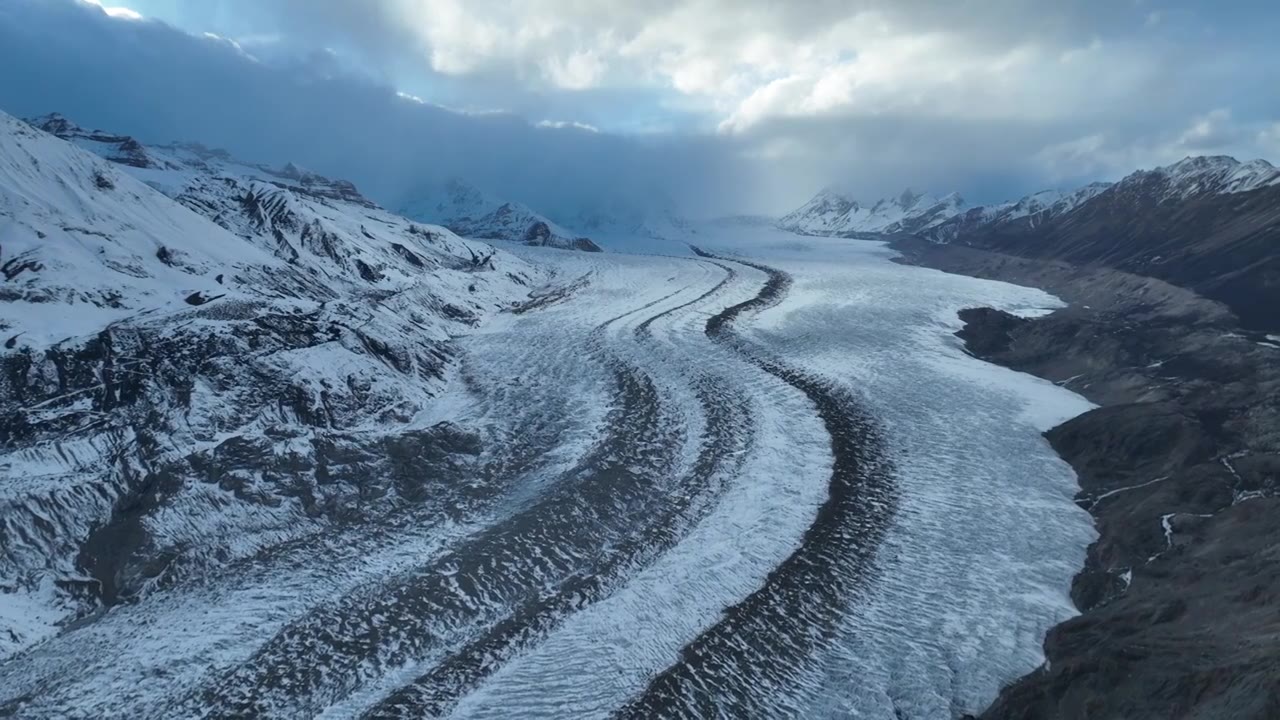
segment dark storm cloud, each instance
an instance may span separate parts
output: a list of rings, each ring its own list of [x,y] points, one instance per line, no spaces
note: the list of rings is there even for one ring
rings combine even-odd
[[[294,160],[354,179],[385,200],[443,175],[462,174],[499,193],[545,207],[565,207],[606,197],[675,197],[687,212],[787,208],[830,181],[872,197],[909,185],[986,200],[1118,174],[1197,152],[1276,157],[1280,150],[1280,95],[1272,89],[1280,64],[1272,43],[1279,12],[1269,4],[1091,0],[1049,4],[1024,0],[813,0],[783,4],[766,0],[262,0],[112,0],[179,26],[117,20],[74,0],[6,0],[0,7],[0,62],[21,70],[0,86],[0,107],[21,115],[58,109],[84,121],[160,139],[196,137],[266,161]],[[507,111],[502,116],[459,113],[397,97],[398,89],[453,108]],[[599,127],[600,133],[572,129],[573,122]],[[239,43],[201,37],[205,30]]]

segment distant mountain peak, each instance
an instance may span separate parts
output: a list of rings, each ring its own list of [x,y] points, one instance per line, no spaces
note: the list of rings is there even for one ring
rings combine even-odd
[[[1161,167],[1133,172],[1115,184],[1094,183],[1069,191],[1042,191],[1013,202],[974,208],[920,235],[930,240],[1030,258],[1056,260],[1079,266],[1099,265],[1170,282],[1228,306],[1246,327],[1270,330],[1275,327],[1275,308],[1280,296],[1280,287],[1275,278],[1276,207],[1280,207],[1280,170],[1265,160],[1240,161],[1226,155],[1191,156]]]
[[[851,201],[855,201],[854,193],[848,188],[837,183],[833,183],[825,186],[819,190],[814,197],[823,197],[836,198]]]
[[[82,128],[60,113],[53,112],[48,114],[26,120],[28,123],[46,132],[59,136],[72,133],[83,132]]]
[[[114,162],[140,168],[153,168],[159,165],[139,142],[131,136],[110,133],[100,130],[87,130],[60,113],[55,112],[25,120],[26,124],[89,150]]]
[[[1175,163],[1146,172],[1138,172],[1124,179],[1121,183],[1144,182],[1152,176],[1162,178],[1169,184],[1168,195],[1184,198],[1203,193],[1216,194],[1232,194],[1280,184],[1280,171],[1264,158],[1243,162],[1226,155],[1190,156]]]
[[[909,187],[904,189],[897,199],[897,204],[904,209],[910,209],[926,197],[925,194]]]
[[[592,251],[600,251],[600,247],[594,242],[564,228],[519,202],[495,200],[465,179],[454,176],[425,189],[411,201],[403,205],[400,212],[407,217],[417,220],[442,224],[461,236],[492,240],[503,240],[533,245]]]
[[[1013,201],[964,209],[964,200],[954,193],[943,198],[940,202],[953,205],[958,211],[951,217],[923,231],[921,235],[938,242],[948,242],[960,237],[985,229],[1021,224],[1033,226],[1068,213],[1111,187],[1112,183],[1096,182],[1074,190],[1047,189],[1036,192]]]
[[[805,205],[779,219],[778,226],[797,233],[819,235],[844,235],[913,232],[936,225],[957,214],[965,204],[958,193],[951,193],[940,200],[924,192],[908,187],[895,196],[882,199],[869,206],[865,206],[852,199],[850,194],[834,185],[829,185],[821,190]]]

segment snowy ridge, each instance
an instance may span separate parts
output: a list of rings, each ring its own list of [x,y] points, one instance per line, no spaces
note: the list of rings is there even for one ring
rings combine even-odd
[[[1139,170],[1116,183],[1094,182],[1070,191],[1050,190],[1034,193],[1020,200],[997,205],[978,206],[919,233],[935,242],[952,242],[974,233],[1003,228],[1030,229],[1072,213],[1103,194],[1139,197],[1151,202],[1184,201],[1200,196],[1247,192],[1280,185],[1280,171],[1265,160],[1254,160],[1244,163],[1227,156],[1199,156],[1151,170]]]
[[[1226,156],[1187,157],[1177,163],[1147,171],[1137,171],[1116,183],[1096,182],[1071,190],[1044,190],[1014,201],[965,209],[962,199],[953,194],[940,200],[908,190],[897,198],[882,200],[869,207],[862,206],[847,193],[835,187],[824,188],[808,203],[778,220],[779,228],[806,235],[849,236],[863,234],[914,233],[938,242],[948,242],[977,231],[1015,225],[1033,228],[1046,221],[1066,215],[1107,191],[1150,195],[1156,202],[1179,201],[1206,194],[1220,195],[1246,192],[1280,185],[1280,170],[1262,158],[1244,163]]]
[[[264,273],[274,273],[281,286],[306,282],[297,273],[261,250],[239,241],[214,223],[156,193],[125,171],[133,165],[114,166],[6,115],[0,114],[0,221],[5,240],[0,265],[4,274],[3,295],[6,307],[2,329],[7,344],[39,346],[92,331],[135,314],[165,312],[187,307],[183,300],[217,295],[242,296],[247,286],[261,280]]]
[[[645,239],[681,248],[696,231],[689,221],[678,213],[669,198],[659,197],[647,203],[616,199],[599,204],[589,203],[536,211],[519,202],[499,200],[460,178],[454,178],[416,191],[398,205],[399,212],[406,217],[444,225],[463,237],[505,240],[530,245],[600,252],[602,246],[626,249]]]
[[[1074,191],[1054,190],[1045,190],[1008,203],[974,207],[935,226],[924,230],[921,234],[937,242],[948,242],[980,228],[994,227],[1015,222],[1024,222],[1033,227],[1047,220],[1064,215],[1111,187],[1110,183],[1091,183]]]
[[[363,197],[351,182],[330,179],[302,169],[290,163],[278,169],[237,160],[224,150],[212,149],[194,142],[146,146],[130,136],[83,128],[58,112],[27,120],[29,124],[114,163],[131,166],[133,175],[171,197],[180,194],[185,186],[203,176],[232,177],[269,183],[301,194],[375,208],[375,204]]]
[[[835,236],[874,233],[916,232],[934,227],[961,212],[965,204],[958,194],[953,193],[940,199],[908,189],[896,197],[883,199],[870,206],[863,206],[846,193],[834,187],[828,187],[821,191],[805,205],[779,219],[778,228],[802,234]]]
[[[597,252],[602,249],[593,241],[563,227],[520,203],[497,201],[463,180],[455,178],[447,181],[439,187],[403,205],[400,210],[402,215],[421,221],[438,223],[464,237],[518,242],[528,245]]]
[[[1241,162],[1229,156],[1197,156],[1186,158],[1176,163],[1149,171],[1139,171],[1128,176],[1116,184],[1118,189],[1124,189],[1136,184],[1159,183],[1165,185],[1161,199],[1183,199],[1202,194],[1234,194],[1280,185],[1280,170],[1263,159]]]
[[[1034,228],[1045,222],[1064,216],[1107,192],[1145,197],[1154,202],[1184,201],[1197,196],[1241,193],[1280,185],[1280,171],[1262,158],[1245,163],[1226,156],[1188,157],[1174,164],[1147,171],[1141,170],[1131,174],[1116,183],[1095,182],[1073,190],[1048,190],[1029,195],[1014,202],[975,207],[931,228],[926,228],[919,234],[938,242],[949,242],[975,232],[1017,224],[1026,229]]]
[[[417,419],[441,392],[454,361],[453,341],[519,301],[543,280],[543,272],[503,251],[389,214],[360,197],[351,186],[297,170],[266,171],[190,146],[119,151],[129,140],[59,124],[71,143],[0,113],[0,338],[0,477],[0,658],[43,640],[69,620],[327,527],[364,499],[361,512],[385,510],[422,491],[411,482],[370,485],[366,475],[401,453],[410,477],[444,477],[439,465],[469,448],[469,435],[446,425],[423,426]]]

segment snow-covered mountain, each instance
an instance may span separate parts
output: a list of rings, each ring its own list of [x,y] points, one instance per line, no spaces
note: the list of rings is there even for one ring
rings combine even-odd
[[[0,185],[0,226],[3,230],[0,263],[3,274],[3,332],[7,348],[43,348],[58,341],[91,332],[140,313],[158,314],[198,305],[213,297],[241,298],[249,288],[272,276],[279,286],[301,291],[308,279],[261,248],[230,237],[223,228],[164,197],[131,176],[122,166],[113,166],[7,116],[0,116]]]
[[[1280,283],[1275,249],[1280,238],[1280,171],[1265,160],[1242,162],[1225,156],[1190,157],[1171,165],[1135,172],[1112,184],[1094,184],[1069,192],[1038,193],[1015,203],[977,208],[919,234],[932,240],[1022,256],[1058,260],[1077,265],[1102,265],[1161,279],[1227,304],[1247,326],[1268,331],[1276,329],[1275,308],[1280,301]]]
[[[779,219],[778,226],[783,229],[802,234],[844,236],[866,234],[917,232],[933,227],[960,213],[966,204],[958,194],[952,193],[940,199],[908,189],[896,197],[883,199],[869,206],[862,205],[848,193],[833,187],[826,187],[804,205]]]
[[[919,234],[939,242],[948,242],[967,233],[973,232],[980,228],[1016,223],[1023,223],[1031,228],[1049,219],[1063,215],[1107,189],[1112,184],[1098,182],[1073,190],[1047,190],[1032,194],[1012,202],[974,207],[932,227],[922,230]]]
[[[429,256],[410,248],[424,239],[442,242],[447,234],[440,228],[425,228],[384,210],[363,196],[350,182],[329,179],[288,164],[278,169],[238,161],[224,151],[210,149],[196,143],[144,147],[133,138],[81,128],[58,114],[30,120],[30,124],[120,166],[120,170],[272,255],[303,271],[320,293],[329,292],[335,287],[371,285],[388,289],[399,286],[405,273],[415,273],[429,266]],[[446,255],[458,250],[446,247]]]
[[[777,227],[801,234],[844,236],[905,233],[918,234],[938,242],[948,242],[979,231],[1010,226],[1029,229],[1055,218],[1064,216],[1108,190],[1118,193],[1136,193],[1153,202],[1182,201],[1196,196],[1232,194],[1280,185],[1280,170],[1261,158],[1245,163],[1225,156],[1187,157],[1171,165],[1134,173],[1115,184],[1100,182],[1069,190],[1044,190],[1014,201],[965,209],[963,200],[955,194],[938,199],[909,190],[894,198],[881,200],[870,206],[863,206],[848,193],[833,187],[824,188],[806,204],[778,220]]]
[[[1108,190],[1120,195],[1155,203],[1185,201],[1197,196],[1234,194],[1280,185],[1280,171],[1262,158],[1244,163],[1225,155],[1189,157],[1170,165],[1133,173],[1117,183],[1096,182],[1071,190],[1048,190],[1029,195],[1013,202],[974,207],[934,226],[922,229],[917,233],[939,242],[949,242],[973,233],[1007,226],[1032,229],[1052,219],[1064,216]]]
[[[497,201],[464,180],[453,178],[407,202],[400,209],[401,214],[419,221],[438,223],[465,237],[518,242],[530,245],[597,252],[602,249],[592,240],[567,229],[520,203]]]
[[[1142,183],[1158,182],[1165,185],[1167,199],[1183,199],[1202,194],[1230,194],[1246,192],[1266,187],[1280,185],[1280,170],[1264,159],[1242,162],[1228,156],[1196,156],[1186,158],[1176,163],[1149,171],[1139,171],[1127,177],[1118,184],[1122,187]]]
[[[0,112],[0,477],[0,658],[47,637],[69,619],[326,527],[355,512],[380,512],[396,506],[467,447],[465,432],[418,420],[452,367],[452,339],[523,299],[544,275],[540,270],[498,249],[390,214],[362,197],[354,187],[288,167],[273,172],[197,146],[145,147],[126,137],[81,129],[62,117],[37,122],[65,140]]]
[[[412,219],[444,225],[464,237],[501,240],[587,251],[600,251],[604,247],[654,248],[668,242],[683,247],[697,232],[693,224],[678,211],[674,202],[660,192],[640,196],[608,197],[572,202],[560,207],[532,209],[523,203],[499,200],[459,177],[413,190],[396,208],[401,214]]]

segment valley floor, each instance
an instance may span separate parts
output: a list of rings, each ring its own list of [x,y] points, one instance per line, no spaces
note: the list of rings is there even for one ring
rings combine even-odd
[[[444,393],[409,425],[473,433],[481,444],[414,502],[279,543],[209,574],[166,585],[110,609],[0,663],[0,717],[512,717],[794,716],[949,717],[983,710],[1004,686],[1040,666],[1045,631],[1076,614],[1068,591],[1095,533],[1089,515],[1075,504],[1076,477],[1040,434],[1093,406],[1063,387],[976,360],[956,340],[957,310],[979,304],[1031,316],[1062,305],[1045,292],[895,264],[881,243],[802,237],[765,229],[721,229],[698,236],[699,254],[673,247],[678,256],[591,254],[512,246],[506,249],[554,276],[531,300],[460,339]]]

